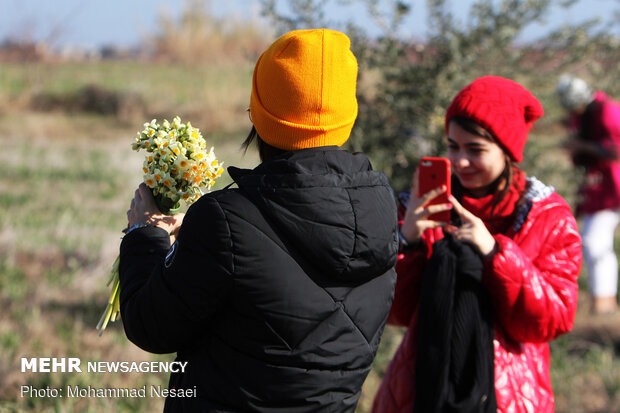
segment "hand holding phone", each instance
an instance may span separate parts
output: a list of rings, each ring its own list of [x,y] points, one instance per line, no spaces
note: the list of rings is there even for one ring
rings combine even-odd
[[[451,176],[449,160],[444,158],[431,158],[427,157],[421,159],[418,167],[414,175],[414,180],[412,184],[412,191],[400,229],[401,242],[406,247],[419,241],[427,229],[442,227],[450,222],[452,205],[448,200],[451,190]],[[427,194],[432,190],[434,194]]]
[[[445,192],[432,199],[426,206],[449,203],[448,198],[451,193],[451,169],[449,159],[436,157],[423,157],[419,162],[418,185],[418,196],[420,197],[432,190],[444,186],[448,189]],[[427,218],[430,220],[448,222],[450,221],[450,210],[448,210],[432,214]]]

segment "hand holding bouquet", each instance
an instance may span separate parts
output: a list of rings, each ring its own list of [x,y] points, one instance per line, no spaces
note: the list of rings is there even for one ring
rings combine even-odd
[[[207,153],[206,148],[206,142],[197,128],[192,127],[190,123],[183,124],[178,116],[170,123],[165,119],[160,126],[155,119],[144,125],[144,129],[139,133],[132,145],[132,149],[138,151],[142,149],[146,150],[145,159],[143,165],[144,183],[151,189],[160,212],[171,216],[180,210],[180,201],[184,200],[188,205],[197,200],[203,193],[203,188],[208,191],[215,184],[215,179],[223,173],[223,168],[216,158],[212,147]],[[101,336],[109,321],[114,321],[118,318],[120,311],[120,291],[118,274],[119,260],[117,256],[111,270],[111,276],[107,284],[112,284],[112,291],[106,308],[97,326]]]

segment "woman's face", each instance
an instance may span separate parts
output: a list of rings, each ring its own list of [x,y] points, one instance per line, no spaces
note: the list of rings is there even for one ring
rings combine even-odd
[[[453,172],[458,178],[463,187],[467,189],[473,196],[481,196],[486,195],[488,186],[500,176],[506,166],[507,157],[499,145],[487,139],[467,131],[458,124],[452,120],[449,124],[448,133],[448,157],[451,162]]]

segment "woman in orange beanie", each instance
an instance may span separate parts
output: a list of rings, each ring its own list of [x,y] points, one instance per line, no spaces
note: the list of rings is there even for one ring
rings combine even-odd
[[[139,186],[128,214],[130,231],[123,238],[120,255],[121,315],[128,339],[147,351],[158,353],[176,352],[185,369],[171,374],[169,388],[175,391],[165,404],[166,412],[353,412],[374,357],[393,297],[397,251],[397,211],[386,175],[372,170],[368,157],[339,148],[347,140],[357,114],[356,88],[357,66],[347,35],[327,29],[295,31],[282,36],[261,55],[254,70],[250,107],[253,129],[244,146],[257,141],[262,162],[253,170],[227,169],[237,186],[209,193],[190,206],[171,248],[169,234],[180,224],[160,214],[147,187]],[[173,397],[189,392],[192,397]]]
[[[388,369],[374,402],[373,413],[421,412],[554,412],[554,400],[549,373],[549,342],[572,328],[577,302],[577,279],[581,264],[581,241],[569,206],[552,188],[523,173],[515,164],[523,159],[523,150],[530,127],[544,113],[539,101],[520,84],[501,77],[486,76],[476,80],[458,93],[447,110],[445,121],[449,159],[452,166],[452,194],[444,204],[428,205],[433,198],[446,192],[446,187],[437,189],[418,197],[416,176],[410,192],[401,195],[400,218],[401,251],[396,268],[398,276],[395,297],[388,323],[409,327]],[[440,222],[428,219],[431,213],[452,210],[452,222]]]

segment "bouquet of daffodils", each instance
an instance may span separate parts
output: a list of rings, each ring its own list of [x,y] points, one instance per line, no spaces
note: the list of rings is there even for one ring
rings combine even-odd
[[[212,148],[206,152],[206,142],[198,129],[193,127],[188,121],[185,125],[178,116],[171,122],[164,120],[161,125],[154,120],[144,124],[144,128],[138,135],[132,145],[132,149],[138,151],[142,149],[146,150],[145,160],[143,164],[144,182],[152,191],[157,205],[162,213],[172,215],[180,211],[180,201],[184,200],[187,206],[197,200],[203,193],[203,189],[210,190],[216,180],[224,171],[222,164],[218,162]],[[119,257],[117,257],[111,269],[111,275],[107,285],[112,284],[112,291],[105,310],[102,315],[97,326],[101,336],[109,321],[115,321],[118,317],[120,312]]]

